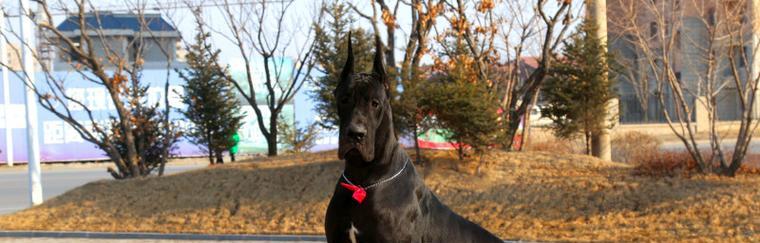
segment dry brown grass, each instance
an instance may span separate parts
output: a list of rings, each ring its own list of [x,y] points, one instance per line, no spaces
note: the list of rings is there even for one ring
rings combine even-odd
[[[604,162],[586,156],[565,154],[559,155],[540,152],[511,153],[493,152],[487,155],[484,175],[461,172],[471,171],[472,165],[460,166],[450,152],[429,152],[430,162],[417,170],[424,174],[426,184],[456,211],[507,239],[584,241],[653,241],[658,242],[685,241],[760,242],[760,177],[747,175],[730,178],[706,176],[659,178],[633,176],[629,165]],[[51,200],[42,205],[12,215],[0,217],[0,228],[8,230],[61,230],[238,233],[321,234],[324,211],[343,164],[332,159],[335,155],[331,153],[272,161],[261,159],[255,163],[225,165],[158,178],[93,182]]]
[[[577,144],[578,142],[573,140],[567,139],[562,139],[551,136],[553,137],[545,138],[540,140],[531,142],[527,148],[526,146],[526,151],[541,152],[547,152],[561,154],[575,154],[584,152],[582,147]]]

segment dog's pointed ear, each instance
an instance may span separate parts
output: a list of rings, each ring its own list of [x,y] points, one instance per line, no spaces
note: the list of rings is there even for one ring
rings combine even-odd
[[[354,71],[354,60],[352,48],[352,44],[351,31],[349,31],[347,38],[348,45],[347,50],[347,57],[346,62],[344,66],[337,84],[335,92],[337,93],[337,90],[346,85],[350,82],[350,78]]]
[[[383,43],[381,42],[379,34],[375,33],[375,53],[372,72],[378,77],[383,84],[388,90],[388,83],[385,65],[384,62],[383,46],[382,48]]]

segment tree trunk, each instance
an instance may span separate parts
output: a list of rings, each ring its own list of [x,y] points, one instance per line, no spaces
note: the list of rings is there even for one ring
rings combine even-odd
[[[732,158],[731,163],[726,170],[724,174],[725,175],[731,177],[735,177],[736,173],[740,168],[744,157],[743,155],[734,155],[734,158]]]
[[[479,156],[478,161],[479,159],[478,164],[476,168],[476,173],[477,175],[481,175],[481,169],[483,165],[483,152],[478,152]]]
[[[216,159],[216,163],[218,164],[222,164],[224,163],[223,156],[223,152],[220,150],[215,152]]]
[[[274,111],[276,112],[271,112],[269,130],[269,136],[266,137],[268,150],[268,154],[267,155],[271,157],[276,156],[278,155],[277,140],[278,131],[277,128],[277,117],[279,116],[279,112]]]
[[[458,153],[459,160],[462,161],[464,160],[464,147],[463,143],[457,143],[458,147],[457,151]]]
[[[586,132],[584,135],[585,145],[585,151],[586,155],[592,155],[592,137],[591,133]]]
[[[530,121],[531,117],[531,112],[534,106],[535,107],[536,107],[538,98],[540,96],[541,90],[539,89],[536,94],[533,98],[531,102],[531,105],[528,107],[527,111],[524,116],[523,127],[520,144],[519,151],[527,151],[526,145],[527,146],[529,145],[529,141],[531,125]]]
[[[173,138],[173,134],[171,134],[171,128],[170,113],[171,109],[169,101],[169,79],[167,79],[164,86],[164,103],[166,111],[163,122],[165,127],[164,128],[164,138],[162,150],[162,158],[159,167],[158,171],[158,175],[161,176],[164,174],[165,166],[168,161],[169,155],[169,145]],[[170,65],[167,65],[167,78],[170,73]]]
[[[125,178],[134,178],[140,176],[139,163],[139,156],[135,144],[135,140],[130,120],[132,116],[124,106],[118,93],[114,91],[110,91],[111,99],[116,108],[119,120],[119,127],[124,135],[124,142],[127,149],[126,160],[129,170],[129,175],[126,175]],[[107,76],[102,80],[108,80]]]
[[[206,133],[207,142],[207,146],[209,162],[212,166],[214,163],[214,159],[213,161],[214,155],[213,144],[213,140],[212,140],[210,131],[207,130]]]
[[[415,122],[413,125],[413,133],[415,144],[416,162],[418,164],[420,164],[422,161],[420,148],[419,144],[418,133],[419,128],[417,123]]]

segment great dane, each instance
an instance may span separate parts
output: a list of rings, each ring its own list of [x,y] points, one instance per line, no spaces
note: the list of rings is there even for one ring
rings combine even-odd
[[[327,241],[333,243],[354,242],[453,242],[457,243],[474,242],[503,242],[486,230],[455,213],[439,201],[437,197],[425,186],[406,153],[400,146],[394,133],[391,108],[389,100],[389,87],[383,61],[379,38],[376,36],[376,50],[372,73],[354,73],[354,61],[349,32],[348,57],[334,93],[337,102],[340,124],[338,157],[345,161],[345,169],[338,182],[326,212],[325,229]]]

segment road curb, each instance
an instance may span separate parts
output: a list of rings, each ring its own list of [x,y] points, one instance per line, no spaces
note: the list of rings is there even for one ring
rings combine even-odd
[[[41,231],[0,231],[0,238],[76,238],[99,239],[141,239],[164,240],[193,240],[216,241],[303,241],[322,242],[326,241],[325,236],[309,235],[238,235],[216,234],[174,234],[152,233],[126,232],[85,232]]]

